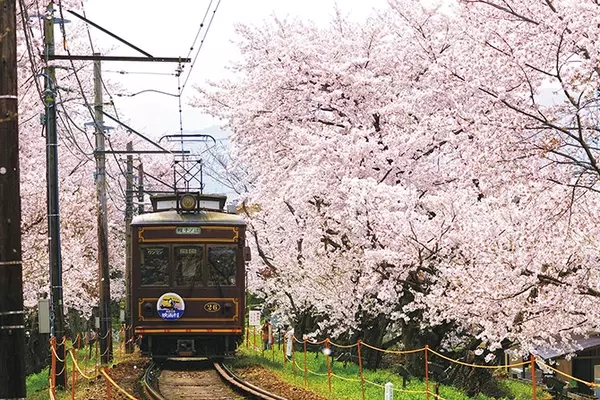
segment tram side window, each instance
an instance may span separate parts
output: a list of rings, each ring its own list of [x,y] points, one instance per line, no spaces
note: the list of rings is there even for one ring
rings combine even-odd
[[[216,246],[212,246],[208,248],[208,263],[209,268],[208,285],[211,286],[234,286],[236,283],[236,247]]]
[[[177,285],[198,285],[202,283],[203,246],[179,246],[175,248],[175,281]]]
[[[141,247],[140,271],[141,273],[141,285],[146,286],[156,285],[161,286],[168,285],[169,283],[168,269],[169,259],[169,247],[165,246]]]

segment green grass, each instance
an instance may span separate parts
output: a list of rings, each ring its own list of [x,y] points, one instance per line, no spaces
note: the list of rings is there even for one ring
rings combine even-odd
[[[26,383],[27,393],[33,393],[38,392],[43,390],[47,390],[48,386],[48,380],[49,368],[47,367],[40,372],[36,374],[29,375],[26,379]]]
[[[49,399],[49,366],[38,373],[29,375],[26,380],[27,399],[36,400]],[[89,376],[94,375],[94,368],[96,364],[95,353],[95,348],[92,349],[91,359],[85,359],[90,349],[86,347],[79,350],[74,350],[77,363],[82,372]],[[73,367],[73,363],[70,355],[67,355],[67,373],[68,385],[70,385],[71,379],[71,372]],[[56,391],[57,400],[70,399],[71,395],[70,391]],[[86,380],[78,373],[78,384]],[[72,344],[69,340],[66,345],[67,351],[71,348]],[[114,347],[114,357],[116,358],[118,354],[118,349]]]
[[[328,370],[325,356],[320,353],[317,359],[314,353],[307,353],[307,368],[314,373],[307,373],[306,378],[307,389],[312,391],[332,400],[362,400],[359,366],[349,363],[345,366],[342,362],[334,362],[331,367],[333,375],[331,379],[331,395],[329,389]],[[295,353],[296,368],[289,362],[284,363],[282,351],[268,351],[264,353],[252,351],[245,347],[241,347],[242,357],[236,358],[232,363],[235,369],[255,365],[261,365],[277,373],[284,380],[294,385],[303,387],[305,383],[304,372],[304,353]],[[381,369],[376,371],[364,370],[364,379],[373,383],[365,383],[365,399],[375,399],[379,400],[384,398],[384,387],[387,382],[392,382],[395,388],[394,400],[425,399],[426,384],[423,380],[413,379],[408,383],[406,388],[402,389],[402,378],[389,370]],[[27,398],[33,400],[48,399],[48,367],[39,373],[27,376]],[[509,400],[531,400],[531,387],[528,383],[509,379],[502,379],[499,384],[506,388],[510,394]],[[453,387],[441,385],[439,389],[440,396],[446,400],[465,400],[470,398],[463,393]],[[76,352],[78,366],[89,375],[93,373],[95,359],[82,361],[89,350],[83,349]],[[57,391],[57,400],[65,400],[70,398],[70,392]],[[549,395],[538,388],[538,400],[550,399]],[[72,361],[68,356],[67,365],[69,380],[72,367]],[[475,400],[491,400],[489,396],[479,395]],[[430,381],[429,385],[430,391],[434,392],[434,382]],[[80,376],[77,381],[83,382]],[[430,400],[435,398],[430,395]]]
[[[306,376],[306,388],[322,396],[332,400],[362,400],[362,392],[359,367],[349,362],[346,366],[341,362],[334,362],[331,367],[332,372],[330,392],[326,357],[321,354],[316,358],[314,353],[308,353],[306,359],[306,365],[309,371]],[[241,350],[243,357],[235,360],[233,364],[234,368],[241,368],[252,365],[262,365],[280,375],[282,379],[294,385],[304,387],[305,383],[304,368],[304,353],[295,353],[296,364],[295,369],[291,362],[284,363],[281,351],[266,351],[263,356],[261,352],[256,352],[244,347]],[[422,380],[412,378],[403,389],[402,382],[402,377],[386,369],[362,371],[365,381],[365,399],[375,399],[379,400],[384,398],[384,387],[387,382],[392,382],[394,389],[394,399],[425,399],[426,383]],[[508,380],[502,380],[501,385],[508,389],[511,400],[531,400],[531,386],[523,382]],[[440,397],[447,400],[464,400],[472,398],[455,388],[450,386],[440,385],[439,390]],[[538,400],[551,398],[548,394],[538,389]],[[491,400],[491,397],[480,394],[473,399],[479,400]],[[429,381],[429,389],[431,393],[435,393],[435,382]],[[428,396],[433,400],[435,396]]]
[[[531,384],[524,382],[516,380],[510,379],[504,379],[500,381],[501,386],[507,389],[510,394],[510,400],[530,400],[532,392]],[[538,387],[536,390],[537,400],[550,399],[551,395]]]

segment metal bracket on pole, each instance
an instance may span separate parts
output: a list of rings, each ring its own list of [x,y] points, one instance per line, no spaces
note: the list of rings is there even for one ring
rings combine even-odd
[[[71,10],[66,11],[86,22],[105,33],[127,45],[132,48],[147,56],[148,57],[152,58],[153,56],[137,47],[125,40],[116,35],[88,19]]]

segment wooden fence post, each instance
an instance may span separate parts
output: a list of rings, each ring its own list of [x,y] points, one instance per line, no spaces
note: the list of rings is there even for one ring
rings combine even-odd
[[[329,345],[329,337],[325,339],[326,358],[328,373],[328,381],[329,391],[330,395],[332,393],[331,378],[332,373],[331,370],[330,356]]]
[[[363,365],[361,353],[361,340],[358,340],[357,345],[358,352],[359,366],[359,370],[361,383],[362,399],[365,400],[365,389],[364,382],[363,369]]]
[[[535,365],[535,357],[532,355],[530,355],[530,367],[531,371],[532,391],[532,398],[533,400],[537,400],[536,386]]]
[[[304,386],[307,387],[307,339],[305,338],[303,342],[304,358]]]
[[[426,392],[426,399],[429,399],[429,377],[428,358],[428,349],[429,349],[428,345],[425,345],[425,372]]]

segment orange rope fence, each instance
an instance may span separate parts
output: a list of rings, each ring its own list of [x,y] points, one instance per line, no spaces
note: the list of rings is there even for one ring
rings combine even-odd
[[[600,387],[600,384],[585,381],[581,379],[572,376],[566,373],[554,368],[551,366],[542,361],[538,360],[535,361],[543,367],[541,368],[546,368],[567,378],[581,383],[586,385],[591,388],[598,387]]]
[[[107,399],[111,399],[112,395],[112,389],[114,388],[128,399],[136,400],[136,398],[121,387],[111,378],[106,367],[101,369],[98,347],[99,341],[102,338],[98,335],[90,336],[87,333],[83,335],[77,334],[72,343],[77,345],[65,351],[64,359],[60,358],[56,350],[57,344],[55,336],[50,339],[51,359],[51,372],[49,378],[49,399],[56,400],[56,375],[64,373],[67,375],[67,361],[69,357],[72,363],[70,388],[71,390],[71,399],[75,399],[75,392],[77,384],[77,377],[80,376],[88,380],[93,380],[100,376],[105,377],[107,388]],[[77,353],[84,352],[83,361],[92,361],[92,346],[95,346],[94,358],[95,362],[95,366],[92,374],[88,374],[84,364],[83,370],[77,359]],[[63,363],[63,370],[59,372],[56,371],[56,367],[57,361]],[[125,344],[125,340],[119,340],[119,345],[120,353],[122,356],[122,350]],[[89,345],[89,350],[81,346],[81,339],[82,335],[86,344]],[[119,332],[119,338],[125,337],[123,327]],[[59,345],[66,345],[66,338],[63,338]]]
[[[437,392],[439,384],[435,384],[436,394],[431,390],[429,365],[432,357],[438,357],[455,364],[473,368],[496,370],[527,366],[531,371],[532,400],[537,400],[537,393],[535,367],[537,363],[542,369],[551,370],[558,374],[586,385],[591,388],[600,387],[600,384],[585,381],[574,377],[552,367],[531,355],[529,360],[521,362],[503,365],[486,365],[470,363],[454,359],[445,355],[426,346],[418,349],[396,350],[382,349],[360,341],[353,344],[341,344],[333,342],[328,338],[318,341],[314,339],[305,338],[301,340],[293,336],[293,341],[302,345],[303,359],[303,365],[298,364],[293,347],[291,352],[292,356],[291,360],[286,357],[287,351],[287,340],[283,340],[283,362],[291,361],[291,366],[296,378],[296,370],[303,371],[303,378],[304,386],[307,386],[307,374],[327,379],[328,390],[332,394],[332,378],[361,384],[362,398],[365,399],[365,384],[385,389],[384,385],[367,380],[363,374],[363,362],[362,351],[365,347],[382,353],[401,355],[423,352],[425,373],[425,390],[409,390],[393,387],[394,392],[422,394],[428,399],[445,400]],[[357,349],[359,372],[357,378],[351,378],[338,375],[333,372],[330,356],[332,347],[343,349]],[[323,345],[323,352],[326,357],[327,372],[321,373],[311,370],[307,365],[307,345]],[[258,351],[257,347],[249,346],[246,340],[247,347]]]
[[[329,392],[332,393],[332,378],[350,382],[360,383],[363,399],[365,399],[365,383],[379,388],[386,389],[384,385],[366,379],[363,374],[363,362],[362,351],[364,347],[377,351],[390,354],[403,355],[424,352],[425,380],[425,390],[408,390],[394,387],[392,391],[401,393],[424,394],[427,399],[445,400],[437,392],[438,385],[436,385],[436,393],[432,392],[429,385],[430,379],[429,367],[431,356],[435,356],[455,364],[472,368],[493,369],[499,369],[529,366],[531,373],[532,399],[537,400],[535,368],[536,363],[543,369],[550,370],[567,378],[581,383],[591,388],[600,387],[600,385],[592,382],[588,382],[565,373],[536,358],[532,355],[528,361],[504,365],[484,365],[469,363],[454,359],[431,349],[427,346],[418,349],[406,350],[391,350],[378,348],[361,341],[348,345],[333,342],[328,338],[320,341],[307,339],[300,340],[292,335],[292,340],[303,345],[303,367],[297,363],[294,346],[291,350],[291,359],[287,358],[287,340],[283,341],[283,363],[290,361],[296,378],[296,370],[303,370],[304,385],[307,386],[307,374],[327,378]],[[77,335],[73,343],[77,343],[76,351],[72,346],[61,360],[56,351],[57,346],[63,346],[67,343],[64,337],[58,345],[55,336],[50,339],[51,359],[51,373],[49,379],[49,396],[50,400],[56,400],[56,374],[67,374],[67,358],[71,358],[72,362],[70,386],[73,400],[77,383],[77,377],[81,376],[89,381],[99,376],[105,377],[107,388],[107,399],[111,398],[112,389],[114,388],[128,398],[135,400],[136,398],[118,385],[110,376],[106,368],[100,369],[98,343],[101,338],[97,335],[91,337],[87,334]],[[352,349],[356,347],[358,356],[359,373],[357,378],[350,378],[334,374],[331,357],[331,347],[342,349]],[[324,345],[324,353],[326,357],[327,372],[322,374],[307,367],[307,345]],[[88,374],[84,366],[83,371],[77,359],[77,352],[83,349],[84,353],[83,361],[91,361],[92,345],[95,345],[95,368],[92,374]],[[119,332],[119,353],[121,356],[125,345],[125,326]],[[256,331],[253,331],[254,339],[251,344],[247,334],[246,339],[246,345],[255,351],[260,352],[256,344]],[[57,361],[63,364],[63,370],[57,373],[56,368]],[[82,336],[86,345],[89,345],[89,351],[80,345]],[[273,359],[275,353],[273,345]]]

